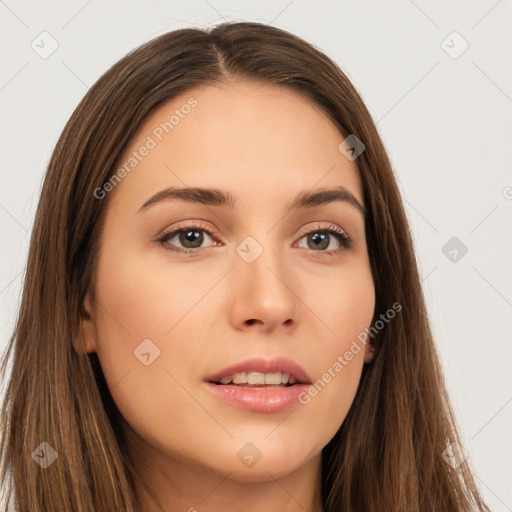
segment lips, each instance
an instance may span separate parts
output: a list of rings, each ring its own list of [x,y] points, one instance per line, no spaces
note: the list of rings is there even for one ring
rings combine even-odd
[[[279,413],[299,403],[297,398],[311,385],[311,378],[300,365],[286,358],[276,358],[269,360],[258,358],[251,358],[227,367],[207,377],[204,386],[207,391],[220,400],[235,407],[244,409],[257,413]],[[277,384],[278,380],[282,381]]]
[[[268,360],[261,358],[251,358],[234,364],[227,367],[220,371],[208,376],[205,380],[210,383],[221,385],[235,385],[247,387],[253,387],[288,386],[304,384],[311,384],[311,379],[304,369],[300,365],[289,359],[283,358],[275,358]]]

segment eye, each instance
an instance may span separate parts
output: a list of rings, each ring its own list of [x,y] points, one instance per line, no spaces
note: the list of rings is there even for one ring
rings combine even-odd
[[[192,253],[197,251],[195,250],[202,248],[203,244],[208,238],[213,240],[211,231],[204,226],[200,225],[187,225],[179,228],[175,228],[171,231],[164,232],[156,240],[166,248],[177,252]],[[181,247],[177,245],[179,243]]]
[[[306,248],[316,252],[323,252],[329,254],[335,253],[342,249],[350,249],[352,246],[352,239],[336,225],[330,224],[326,226],[318,225],[314,229],[307,232],[300,240],[306,239]],[[338,244],[338,247],[328,249],[334,242],[334,245]]]
[[[199,250],[219,244],[214,238],[211,229],[204,225],[189,224],[163,232],[156,241],[169,250],[184,253],[195,253]],[[298,247],[307,249],[317,253],[324,253],[328,255],[332,255],[340,251],[352,248],[352,239],[343,231],[337,226],[333,224],[323,225],[318,224],[314,229],[304,233],[297,244]],[[209,238],[213,243],[205,247],[203,245]],[[306,239],[306,247],[299,244],[302,239]],[[331,247],[334,243],[335,247]]]

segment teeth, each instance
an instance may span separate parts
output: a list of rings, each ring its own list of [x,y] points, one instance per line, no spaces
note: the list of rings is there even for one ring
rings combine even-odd
[[[282,382],[281,374],[280,372],[276,372],[274,373],[270,373],[264,374],[264,380],[265,384],[281,384]]]
[[[233,375],[233,383],[236,384],[242,384],[247,383],[247,373],[245,372],[241,372],[243,373],[238,373]]]
[[[256,372],[249,372],[247,376],[247,383],[250,384],[265,384],[265,374]]]
[[[288,383],[292,384],[296,384],[296,378],[287,373],[275,372],[271,373],[251,372],[242,372],[226,376],[220,379],[220,384],[226,385],[231,383],[236,384],[263,385],[284,385]]]

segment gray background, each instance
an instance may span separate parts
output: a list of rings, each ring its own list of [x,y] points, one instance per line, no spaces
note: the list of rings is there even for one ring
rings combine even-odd
[[[511,146],[512,138],[511,1],[368,1],[245,1],[197,0],[186,2],[164,1],[24,1],[0,0],[0,107],[1,111],[0,230],[0,350],[4,350],[16,317],[31,230],[43,175],[54,145],[69,116],[90,85],[117,60],[134,47],[169,30],[187,26],[207,27],[225,20],[256,20],[282,27],[310,41],[338,62],[361,94],[375,120],[390,155],[406,203],[431,318],[447,380],[466,449],[485,497],[495,512],[512,511],[512,396],[511,361],[512,275],[510,265],[512,250],[512,195]],[[40,54],[59,44],[53,55]],[[462,243],[469,251],[462,256]]]

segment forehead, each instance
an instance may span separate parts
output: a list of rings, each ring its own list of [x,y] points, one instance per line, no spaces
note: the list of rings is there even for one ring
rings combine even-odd
[[[161,105],[145,120],[120,157],[116,169],[124,169],[123,176],[112,192],[114,201],[135,202],[139,208],[150,195],[168,186],[193,187],[214,187],[232,192],[235,197],[241,196],[254,202],[285,201],[298,190],[342,185],[363,204],[360,178],[355,162],[349,160],[337,149],[344,138],[331,120],[313,103],[287,88],[252,82],[233,82],[192,89]]]

